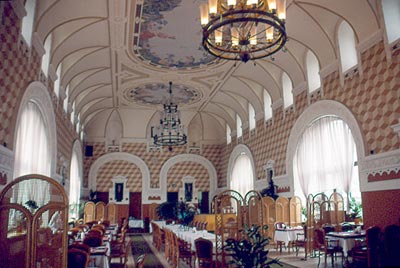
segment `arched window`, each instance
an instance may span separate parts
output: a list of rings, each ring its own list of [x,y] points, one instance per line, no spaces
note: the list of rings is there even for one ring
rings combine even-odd
[[[294,183],[295,194],[305,198],[310,194],[315,194],[321,192],[329,194],[335,189],[346,194],[351,194],[358,199],[361,198],[359,186],[358,170],[356,165],[357,159],[356,148],[352,133],[348,126],[343,120],[336,116],[325,116],[317,119],[305,130],[297,146],[296,152],[293,159]]]
[[[80,168],[78,157],[76,150],[74,150],[72,155],[70,169],[70,182],[69,193],[70,211],[69,218],[72,219],[78,219],[79,217],[79,205],[81,189],[81,183],[82,179],[81,176],[82,172]]]
[[[32,101],[28,101],[21,111],[20,119],[17,128],[15,148],[14,174],[14,178],[33,173],[39,174],[47,176],[51,176],[51,160],[48,130],[42,113],[38,105]],[[29,200],[34,200],[40,207],[49,200],[50,196],[48,185],[45,181],[41,182],[28,180],[21,183],[18,190],[14,196],[18,203],[23,204]]]
[[[72,105],[72,109],[70,119],[72,124],[74,125],[75,123],[75,111],[76,105],[75,100]]]
[[[249,129],[251,130],[255,129],[256,125],[255,112],[254,108],[249,102],[248,106],[249,118]]]
[[[286,108],[292,105],[293,103],[293,99],[292,88],[293,90],[292,82],[287,73],[283,72],[282,75],[282,80],[283,94],[284,108]]]
[[[64,106],[64,110],[67,114],[68,111],[69,97],[69,85],[68,85],[65,92],[66,98],[65,96],[64,103],[63,108]]]
[[[382,0],[382,6],[384,17],[388,42],[391,43],[395,41],[400,38],[400,1],[396,0]]]
[[[265,88],[263,92],[264,104],[264,115],[265,121],[266,121],[272,118],[273,113],[272,112],[272,102],[271,97],[267,90]]]
[[[354,66],[357,65],[357,54],[356,49],[355,36],[353,30],[350,26],[346,21],[343,21],[339,27],[338,34],[338,36],[340,55],[342,70],[342,72],[345,72],[350,69]]]
[[[321,82],[319,74],[320,69],[319,68],[319,63],[317,58],[313,52],[309,50],[307,53],[306,60],[307,71],[308,85],[308,92],[310,93],[317,89],[321,87]]]
[[[80,120],[80,115],[79,113],[77,117],[76,130],[77,134],[79,134],[81,121],[80,122],[81,118]]]
[[[32,35],[34,23],[35,12],[36,4],[36,0],[26,0],[25,5],[26,15],[22,20],[21,34],[29,46],[31,46],[32,41]]]
[[[43,72],[47,77],[48,75],[49,67],[50,63],[51,53],[52,35],[50,34],[46,39],[44,45],[45,54],[42,57],[42,61],[41,68]]]
[[[227,123],[226,126],[226,138],[227,144],[230,144],[231,142],[231,129]]]
[[[54,84],[54,91],[58,99],[60,94],[61,78],[62,64],[60,64],[57,69],[56,73],[57,75],[57,79]]]
[[[240,138],[242,135],[242,121],[239,115],[237,113],[236,116],[236,126],[237,134],[237,138]]]
[[[254,180],[253,175],[253,169],[252,165],[251,160],[246,154],[247,153],[242,152],[235,159],[231,175],[230,188],[238,192],[243,196],[250,190],[254,189],[253,180]]]

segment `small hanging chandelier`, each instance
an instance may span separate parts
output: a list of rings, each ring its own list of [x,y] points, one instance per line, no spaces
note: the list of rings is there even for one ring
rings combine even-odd
[[[205,50],[216,57],[228,60],[233,60],[245,62],[266,57],[278,52],[285,44],[287,40],[285,25],[286,15],[286,0],[208,0],[208,4],[203,2],[200,7],[201,24],[203,31],[203,35],[202,44]]]
[[[168,146],[169,151],[172,151],[172,146],[185,145],[187,141],[186,129],[181,125],[180,112],[177,104],[173,103],[172,96],[172,82],[169,82],[169,98],[166,103],[163,104],[163,110],[160,114],[160,122],[158,126],[151,127],[151,136],[155,145],[162,146]]]

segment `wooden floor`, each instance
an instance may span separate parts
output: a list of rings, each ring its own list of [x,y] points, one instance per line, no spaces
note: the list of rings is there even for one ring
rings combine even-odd
[[[283,262],[300,268],[313,268],[317,267],[324,268],[324,258],[325,257],[321,256],[321,262],[318,267],[318,258],[307,258],[307,261],[302,260],[304,256],[304,251],[305,250],[301,249],[298,257],[292,250],[289,252],[283,248],[281,253],[280,251],[271,246],[270,251],[268,256],[272,258],[277,258]],[[152,236],[149,234],[143,234],[146,241],[147,241],[153,252],[158,258],[165,268],[169,268],[171,267],[166,260],[164,256],[163,252],[158,252],[156,248],[152,244]],[[340,256],[333,267],[329,258],[326,268],[327,267],[331,268],[336,267],[342,267],[341,262]],[[134,261],[131,254],[129,254],[128,263],[127,268],[134,268],[135,266]],[[179,268],[185,268],[190,267],[184,263],[180,263]]]

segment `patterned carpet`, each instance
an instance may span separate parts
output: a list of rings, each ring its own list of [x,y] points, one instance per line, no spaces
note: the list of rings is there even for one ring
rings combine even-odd
[[[141,234],[134,234],[136,235],[131,235],[130,237],[132,241],[132,254],[135,261],[137,257],[142,254],[146,254],[145,265],[146,268],[162,268],[164,267],[161,263],[157,257],[152,251],[150,247],[146,241]]]

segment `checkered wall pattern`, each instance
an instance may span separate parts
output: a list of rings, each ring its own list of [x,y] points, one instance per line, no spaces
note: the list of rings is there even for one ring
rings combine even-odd
[[[35,81],[40,67],[40,60],[36,52],[32,50],[29,58],[25,56],[26,52],[20,37],[20,23],[9,2],[4,3],[4,15],[1,19],[2,24],[0,28],[0,69],[3,73],[0,73],[0,84],[1,88],[0,93],[0,123],[0,140],[1,144],[6,143],[9,148],[13,147],[14,132],[16,116],[18,112],[18,104],[26,88],[30,82]]]
[[[3,3],[4,8],[3,17],[1,18],[0,31],[0,123],[0,144],[6,143],[9,148],[13,148],[15,127],[19,107],[19,103],[26,89],[31,82],[37,81],[41,70],[41,59],[33,48],[28,48],[24,42],[20,34],[20,29],[21,21],[19,20],[9,2]],[[61,107],[57,107],[56,98],[53,89],[53,82],[49,80],[48,86],[48,90],[54,102],[57,128],[57,172],[59,172],[62,164],[60,158],[71,159],[71,152],[73,141],[77,136],[73,129],[71,122],[67,123],[62,118],[66,116]],[[66,177],[70,173],[67,170]]]
[[[123,175],[128,179],[127,183],[127,187],[130,192],[138,192],[142,191],[142,175],[140,169],[134,164],[130,162],[122,160],[115,160],[106,163],[102,166],[100,168],[97,175],[96,179],[96,190],[103,192],[108,192],[111,187],[112,189],[112,180],[115,176],[119,175]]]
[[[365,148],[366,154],[375,153],[381,153],[397,149],[400,147],[399,139],[390,126],[397,124],[400,112],[400,107],[398,93],[400,89],[399,78],[400,75],[398,63],[399,55],[393,55],[393,64],[387,62],[383,43],[378,43],[361,55],[361,59],[363,71],[362,76],[357,74],[351,79],[346,79],[343,87],[340,86],[339,78],[339,74],[336,72],[330,75],[324,82],[324,98],[336,100],[347,106],[353,113],[360,125],[361,130],[364,136]]]

